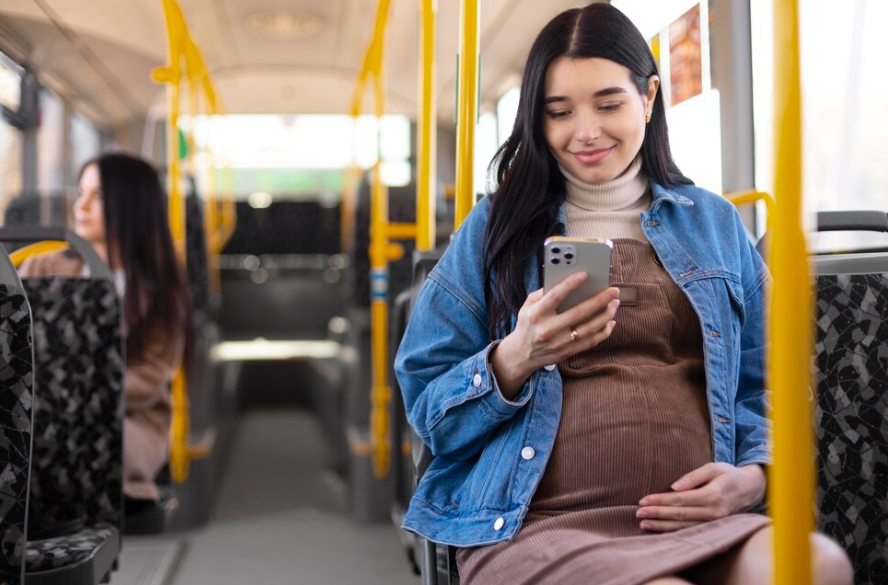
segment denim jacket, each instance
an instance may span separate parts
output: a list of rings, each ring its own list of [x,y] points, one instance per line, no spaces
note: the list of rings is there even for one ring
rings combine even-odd
[[[485,198],[474,207],[420,292],[394,364],[410,424],[436,456],[417,487],[402,526],[439,543],[473,547],[513,538],[517,534],[552,451],[562,410],[562,379],[554,363],[533,373],[513,400],[506,399],[498,388],[487,356],[498,341],[489,339],[482,249],[491,200]],[[727,200],[690,184],[667,189],[651,181],[653,199],[649,210],[640,214],[641,227],[663,265],[694,307],[703,332],[705,373],[714,460],[739,466],[771,462],[764,382],[764,292],[769,273],[748,238],[736,210]],[[525,269],[527,291],[539,289],[539,267],[534,259]],[[564,232],[564,214],[562,206],[560,229]]]

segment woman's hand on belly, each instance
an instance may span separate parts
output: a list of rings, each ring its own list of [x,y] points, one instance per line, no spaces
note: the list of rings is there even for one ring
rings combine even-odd
[[[531,293],[518,313],[516,327],[492,352],[490,359],[498,385],[504,396],[509,399],[515,396],[533,372],[549,364],[556,364],[575,354],[595,346],[609,337],[616,323],[613,319],[617,311],[619,290],[612,287],[562,313],[556,311],[558,305],[587,279],[586,273],[576,273],[566,278],[547,293],[540,289]]]
[[[762,501],[765,493],[765,473],[761,465],[750,465],[739,468],[726,463],[709,463],[682,477],[672,485],[674,492],[646,496],[640,502],[640,507],[636,515],[641,521],[640,525],[642,529],[657,532],[669,532],[747,511]]]

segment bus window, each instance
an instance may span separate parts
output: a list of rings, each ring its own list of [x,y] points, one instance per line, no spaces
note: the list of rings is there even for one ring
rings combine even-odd
[[[18,195],[23,186],[23,178],[22,171],[23,139],[21,131],[12,126],[4,115],[0,115],[0,178],[0,214],[5,210],[10,200]],[[2,114],[18,112],[21,103],[21,86],[24,69],[4,54],[0,52],[0,104],[3,110]]]
[[[69,144],[71,165],[68,170],[67,182],[70,186],[76,184],[77,179],[76,174],[85,162],[99,154],[101,150],[101,134],[97,127],[83,116],[75,112],[70,118],[70,135]]]
[[[61,99],[54,93],[46,88],[40,92],[39,104],[40,110],[40,125],[37,132],[37,189],[42,196],[59,191],[64,185],[63,151],[64,123],[64,105]]]
[[[8,124],[7,120],[0,119],[0,177],[4,177],[0,184],[0,214],[5,210],[10,200],[18,196],[23,187],[22,164],[22,155],[23,151],[22,132]]]
[[[888,120],[879,97],[888,92],[888,79],[870,72],[879,70],[882,51],[883,24],[888,18],[888,3],[863,0],[853,0],[837,11],[831,5],[815,2],[800,2],[801,83],[802,87],[804,169],[803,188],[806,211],[866,209],[884,209],[885,194],[888,189],[888,151],[884,138],[888,133]],[[771,113],[773,45],[772,0],[751,0],[755,109],[756,183],[758,190],[772,189],[772,117]],[[888,245],[888,235],[865,233],[818,233],[811,243],[815,250],[842,249]]]

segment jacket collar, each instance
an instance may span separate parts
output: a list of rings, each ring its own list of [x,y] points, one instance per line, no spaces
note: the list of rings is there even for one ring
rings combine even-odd
[[[656,212],[663,203],[669,203],[684,207],[693,206],[694,202],[690,199],[680,194],[673,189],[667,188],[653,181],[649,181],[652,192],[652,200],[650,210],[651,213]],[[562,193],[561,198],[562,202],[558,209],[557,220],[559,231],[562,235],[566,232],[566,228],[567,222],[565,204],[565,198]]]

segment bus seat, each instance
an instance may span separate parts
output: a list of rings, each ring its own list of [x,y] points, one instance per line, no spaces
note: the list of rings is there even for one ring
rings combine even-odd
[[[411,495],[403,486],[406,481],[414,488],[434,458],[431,451],[412,430],[407,421],[403,401],[397,401],[394,408],[393,425],[394,448],[393,459],[396,463],[393,470],[396,486],[395,508],[392,516],[399,529]],[[402,536],[402,541],[413,569],[421,575],[423,585],[434,585],[441,584],[458,585],[459,579],[456,570],[454,547],[442,546],[423,538],[410,534]],[[428,251],[414,251],[412,284],[395,299],[390,344],[393,357],[406,330],[410,312],[428,275],[441,257],[443,249]],[[410,448],[412,466],[408,468],[400,465],[402,441],[397,439],[406,435]],[[400,397],[397,379],[392,374],[392,390]],[[404,478],[405,472],[410,478]]]
[[[815,314],[815,345],[812,382],[816,388],[815,421],[818,441],[817,458],[818,482],[816,502],[819,529],[837,541],[848,553],[855,570],[855,582],[859,585],[883,583],[888,570],[888,501],[884,497],[888,476],[888,381],[885,366],[888,350],[888,250],[868,250],[860,252],[813,256],[816,285]],[[818,216],[818,230],[823,231],[855,230],[888,232],[888,216],[883,212],[821,212]]]
[[[185,221],[186,271],[194,310],[206,312],[211,308],[208,260],[202,201],[196,192],[193,179],[189,182],[190,186],[188,195],[185,199]]]
[[[44,194],[31,191],[26,191],[10,201],[4,212],[4,226],[66,226],[68,205],[66,193],[61,191]]]
[[[31,437],[33,421],[33,351],[31,341],[31,319],[30,308],[20,280],[7,254],[0,249],[0,326],[5,333],[0,338],[0,365],[3,401],[0,410],[0,440],[3,446],[1,457],[4,462],[3,488],[0,492],[0,531],[3,535],[4,546],[0,555],[0,581],[13,585],[22,585],[24,577],[24,554],[26,538],[26,518],[31,452]]]
[[[121,311],[112,273],[88,243],[67,230],[47,228],[5,228],[0,231],[0,241],[25,241],[58,240],[68,242],[87,263],[91,276],[76,278],[27,278],[22,283],[32,310],[35,371],[34,427],[28,519],[29,538],[25,554],[27,584],[95,585],[108,578],[121,547],[122,515],[122,432],[124,412],[123,389],[124,360]]]

